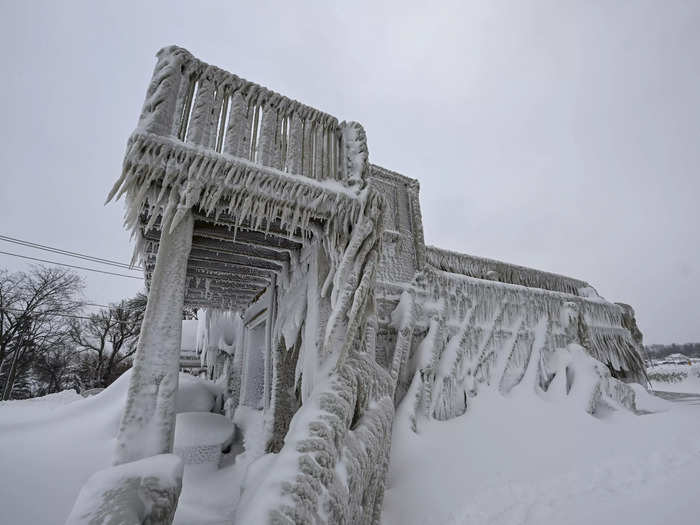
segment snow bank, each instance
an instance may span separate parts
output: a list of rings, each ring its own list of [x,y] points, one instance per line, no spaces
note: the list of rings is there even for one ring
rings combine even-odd
[[[426,420],[419,435],[411,431],[407,412],[397,413],[391,452],[390,471],[382,522],[386,525],[422,525],[426,523],[461,525],[490,525],[523,524],[538,525],[587,524],[616,525],[620,523],[692,525],[697,523],[697,474],[700,470],[700,445],[696,439],[700,429],[700,405],[671,403],[643,394],[638,396],[639,408],[665,411],[637,417],[625,411],[610,413],[603,419],[594,418],[577,408],[578,401],[572,398],[544,399],[532,391],[517,388],[508,398],[494,391],[482,392],[480,402],[471,406],[469,415],[446,421]]]
[[[127,371],[105,390],[95,396],[84,398],[70,391],[31,400],[0,403],[0,466],[4,472],[11,472],[0,485],[0,506],[3,510],[2,522],[7,523],[31,523],[37,525],[62,523],[71,509],[82,486],[94,472],[110,466],[116,442],[115,438],[125,401],[131,372]],[[208,407],[215,386],[210,382],[180,373],[180,382],[186,394],[179,394],[183,406],[203,406],[200,401],[206,397]],[[193,398],[189,397],[191,380],[197,380]],[[205,397],[200,386],[209,392]]]
[[[53,411],[71,403],[82,400],[84,398],[74,390],[66,390],[64,391],[40,397],[21,400],[0,401],[0,413],[3,414],[3,420],[0,420],[0,427],[4,421],[16,424],[24,420],[32,420],[38,417],[52,413]]]
[[[135,525],[144,523],[165,525],[171,523],[175,510],[182,483],[183,467],[182,459],[172,454],[162,454],[102,470],[92,475],[81,490],[65,525],[93,525],[99,523],[112,523],[126,525]]]

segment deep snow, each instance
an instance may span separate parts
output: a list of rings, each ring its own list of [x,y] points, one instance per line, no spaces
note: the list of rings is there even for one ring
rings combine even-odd
[[[464,416],[446,422],[430,421],[418,435],[405,430],[411,426],[408,420],[395,422],[390,475],[383,516],[385,524],[535,524],[539,525],[582,524],[698,524],[697,498],[700,493],[700,397],[688,398],[685,403],[670,403],[647,395],[640,386],[637,390],[639,410],[656,412],[638,416],[618,410],[599,420],[571,406],[571,400],[543,400],[534,393],[520,392],[507,398],[491,391]]]
[[[619,410],[599,420],[575,407],[571,399],[541,399],[537,394],[516,389],[507,397],[486,391],[465,415],[449,421],[426,421],[418,435],[412,432],[404,411],[399,410],[395,424],[389,487],[386,494],[383,521],[387,524],[573,524],[578,523],[697,524],[697,497],[700,493],[700,396],[669,402],[648,396],[638,387],[640,409],[651,413],[636,416]],[[110,465],[128,381],[128,373],[99,395],[85,399],[70,392],[29,401],[0,403],[0,468],[4,474],[0,491],[1,522],[9,525],[29,523],[37,525],[63,523],[83,483],[92,473]],[[246,429],[249,451],[238,456],[234,466],[232,453],[219,471],[187,469],[175,523],[191,525],[221,523],[229,519],[238,500],[242,476],[248,464],[263,452],[255,447],[262,426],[258,411],[244,410],[236,414],[238,424]],[[205,405],[204,390],[187,383],[187,389]],[[263,457],[259,469],[267,464]]]

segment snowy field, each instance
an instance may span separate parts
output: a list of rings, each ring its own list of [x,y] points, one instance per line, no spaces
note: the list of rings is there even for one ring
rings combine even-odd
[[[387,524],[557,524],[700,524],[700,439],[700,396],[674,396],[674,403],[649,396],[640,388],[638,392],[639,408],[653,413],[638,415],[621,412],[610,413],[605,419],[597,419],[573,407],[566,401],[552,402],[521,392],[509,399],[496,394],[476,405],[468,416],[445,422],[432,421],[419,436],[399,429],[408,427],[408,421],[396,422],[392,449],[391,476],[385,502],[384,519]]]
[[[639,389],[639,407],[645,415],[614,412],[599,420],[587,414],[569,400],[551,400],[517,389],[507,398],[487,391],[466,415],[447,422],[431,421],[422,426],[420,435],[410,432],[407,417],[400,409],[395,426],[389,487],[385,499],[384,524],[620,524],[697,524],[700,508],[696,497],[700,494],[700,395],[667,394],[673,402],[649,396]],[[128,378],[123,377],[102,393],[86,400],[70,391],[34,400],[0,403],[0,467],[4,474],[0,494],[3,524],[63,524],[83,482],[94,472],[109,465]],[[187,467],[176,523],[189,525],[227,523],[238,499],[241,477],[250,458],[243,454],[233,461],[235,449],[219,471]],[[206,409],[210,400],[205,388],[191,381],[183,386],[186,393],[179,401],[187,410]],[[247,428],[250,441],[258,434],[255,411],[239,414],[239,423]]]

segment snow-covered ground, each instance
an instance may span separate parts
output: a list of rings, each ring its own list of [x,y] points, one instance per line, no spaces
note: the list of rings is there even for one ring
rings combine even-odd
[[[108,388],[96,396],[84,398],[71,391],[25,401],[0,402],[0,471],[4,474],[0,483],[0,523],[10,525],[52,525],[64,523],[85,481],[95,472],[111,465],[116,443],[116,436],[130,376],[128,371]],[[186,467],[176,521],[182,525],[201,523],[221,523],[231,512],[236,502],[243,469],[235,469],[229,464],[218,471],[199,466]],[[207,411],[213,408],[217,387],[213,383],[181,373],[177,402],[177,412]],[[254,414],[246,422],[252,436],[256,431]],[[239,456],[238,466],[243,465],[251,459],[249,454]]]
[[[638,415],[617,411],[600,420],[585,413],[571,400],[551,400],[516,388],[508,398],[486,391],[464,416],[446,422],[426,421],[418,435],[413,433],[403,411],[398,412],[394,433],[391,470],[383,520],[387,524],[573,524],[578,523],[697,524],[700,473],[700,396],[668,395],[676,401],[670,402],[648,396],[639,388],[640,408],[650,414]],[[1,522],[10,525],[30,523],[35,525],[63,523],[83,483],[94,472],[110,465],[128,381],[128,374],[99,395],[85,399],[70,391],[30,401],[0,403],[0,468],[5,475],[0,483]],[[243,448],[239,442],[218,470],[195,465],[187,467],[175,523],[182,525],[228,523],[238,500],[242,478],[248,463],[263,452],[257,446],[261,428],[258,410],[239,410],[236,423],[246,431],[248,451],[235,457]],[[180,410],[207,409],[211,401],[205,385],[185,376]]]
[[[554,401],[541,399],[534,393],[516,392],[509,399],[491,391],[463,417],[445,422],[431,421],[419,435],[408,432],[409,422],[399,420],[395,425],[389,486],[385,499],[384,520],[386,524],[590,524],[696,524],[700,522],[697,498],[700,493],[700,395],[673,402],[668,402],[646,395],[641,386],[638,390],[639,408],[654,413],[635,415],[619,411],[599,420],[573,407],[569,400]]]

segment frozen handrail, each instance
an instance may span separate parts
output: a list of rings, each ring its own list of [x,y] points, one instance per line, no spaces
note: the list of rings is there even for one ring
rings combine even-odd
[[[497,281],[529,287],[562,292],[574,295],[582,295],[582,289],[594,291],[587,282],[569,277],[494,260],[446,250],[431,246],[426,246],[426,261],[435,268],[453,273],[461,274],[477,278]]]
[[[366,174],[366,138],[360,125],[355,123],[339,123],[335,117],[305,105],[197,59],[183,48],[172,46],[161,49],[157,55],[157,62],[142,111],[137,130],[196,144],[218,153],[224,153],[286,172],[319,180],[329,179],[342,181],[352,185],[362,182]],[[357,169],[358,154],[365,165]]]

